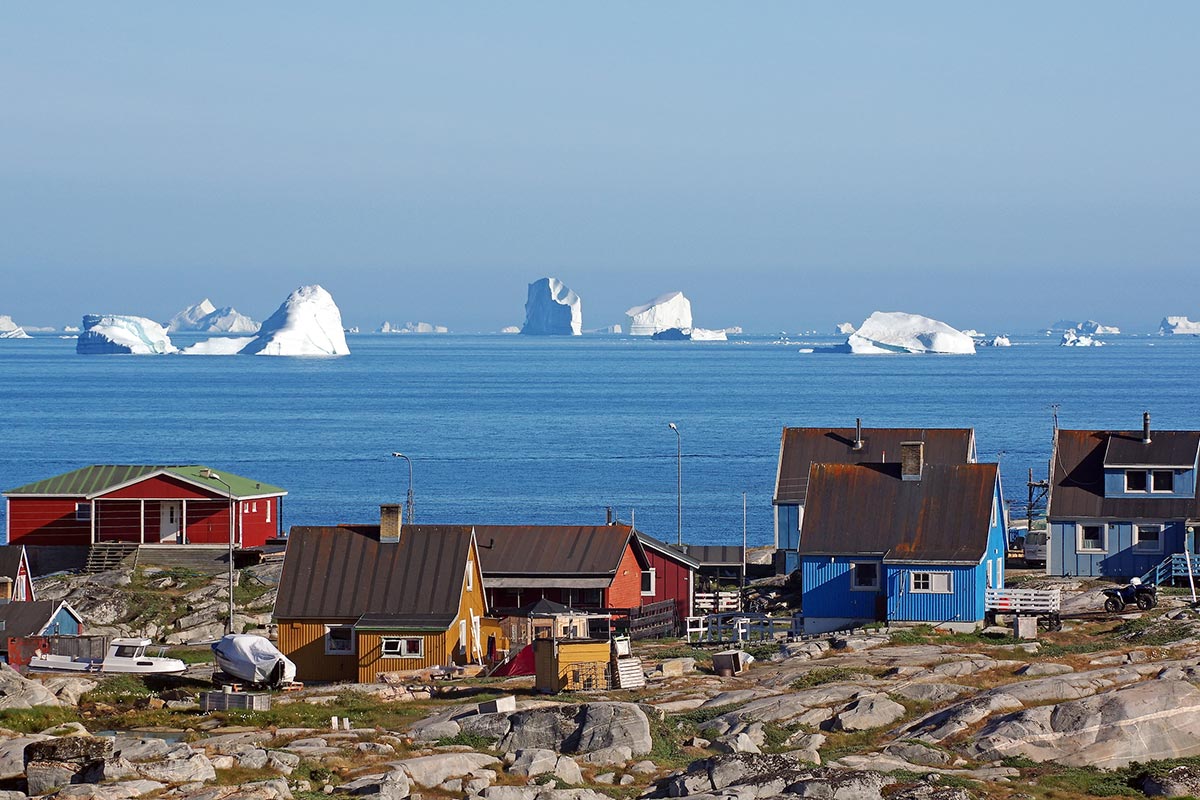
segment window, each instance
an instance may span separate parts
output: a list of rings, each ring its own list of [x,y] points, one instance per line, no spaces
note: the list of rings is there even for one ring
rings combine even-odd
[[[381,637],[381,651],[384,656],[400,658],[424,658],[424,639],[420,637]]]
[[[272,500],[269,499],[265,501],[265,521],[269,523],[271,520],[271,516]]]
[[[852,578],[851,585],[852,590],[859,591],[877,591],[879,587],[879,564],[875,562],[851,562],[851,569]]]
[[[326,655],[349,655],[354,653],[354,629],[350,626],[340,626],[326,625],[325,649]]]
[[[953,589],[952,574],[947,572],[913,572],[910,578],[910,590],[915,593],[952,593]],[[989,561],[989,575],[991,565]]]
[[[254,501],[250,503],[250,512],[253,513],[257,513],[257,501]]]
[[[1152,473],[1152,490],[1155,492],[1174,492],[1174,472],[1170,470],[1154,470]]]
[[[474,575],[474,567],[473,560],[467,560],[466,565],[466,575],[465,582],[467,591],[473,591]]]
[[[1163,552],[1162,525],[1134,525],[1134,541],[1133,546],[1135,551],[1149,553],[1159,553]]]
[[[75,519],[78,521],[90,521],[92,516],[92,507],[90,503],[76,503],[75,510]]]
[[[656,591],[656,569],[652,568],[641,573],[641,595],[646,596],[653,596]]]
[[[580,593],[580,604],[587,606],[593,606],[598,607],[603,604],[603,597],[601,589],[583,589]]]
[[[1105,529],[1103,525],[1078,525],[1078,551],[1082,552],[1086,551],[1103,552],[1106,550],[1105,543]]]
[[[1147,473],[1143,470],[1130,470],[1125,472],[1125,492],[1143,492],[1147,491]]]

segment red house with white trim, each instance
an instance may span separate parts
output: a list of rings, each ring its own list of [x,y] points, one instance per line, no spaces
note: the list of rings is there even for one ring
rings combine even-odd
[[[282,531],[281,517],[283,488],[200,465],[93,465],[6,491],[8,544],[13,545],[67,545],[86,546],[103,542],[122,542],[138,544],[228,544],[231,533],[236,546],[243,548],[259,547]]]

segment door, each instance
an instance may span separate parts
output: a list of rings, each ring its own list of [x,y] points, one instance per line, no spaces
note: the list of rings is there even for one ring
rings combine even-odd
[[[160,543],[180,543],[182,527],[182,503],[178,501],[165,501],[160,503]]]

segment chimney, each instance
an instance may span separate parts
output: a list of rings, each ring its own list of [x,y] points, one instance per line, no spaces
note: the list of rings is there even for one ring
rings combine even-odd
[[[379,542],[397,544],[400,539],[402,524],[402,506],[398,504],[380,504],[380,529]]]
[[[1151,427],[1150,418],[1150,414],[1147,410],[1143,415],[1143,430],[1142,443],[1147,444],[1151,443],[1150,425]]]
[[[611,526],[613,523],[613,508],[610,506],[606,506],[606,525]]]
[[[901,442],[901,479],[907,481],[921,481],[923,469],[923,452],[924,442],[920,441]]]
[[[862,434],[861,418],[856,418],[856,430],[852,449],[858,451],[862,449],[864,445]]]

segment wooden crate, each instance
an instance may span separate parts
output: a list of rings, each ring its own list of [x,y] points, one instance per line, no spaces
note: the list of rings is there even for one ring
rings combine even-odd
[[[202,712],[232,710],[237,709],[261,711],[270,709],[270,696],[265,693],[254,693],[212,691],[200,693],[200,707]]]

